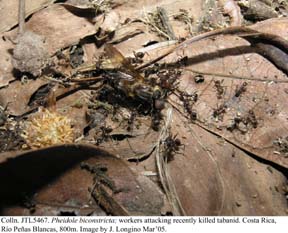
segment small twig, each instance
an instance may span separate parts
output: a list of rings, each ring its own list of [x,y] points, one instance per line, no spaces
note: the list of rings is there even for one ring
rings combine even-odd
[[[171,41],[167,41],[159,42],[155,44],[150,45],[146,47],[143,47],[138,49],[132,53],[128,54],[127,57],[129,57],[133,56],[134,53],[139,53],[139,52],[143,53],[147,53],[154,50],[164,49],[170,46],[172,46],[179,43],[178,42],[177,40],[169,40]]]
[[[172,108],[167,109],[167,114],[165,124],[162,129],[157,143],[156,152],[156,162],[158,173],[161,183],[166,195],[169,202],[170,203],[173,210],[173,214],[177,216],[185,216],[186,214],[179,199],[175,186],[171,178],[167,164],[167,160],[164,157],[162,152],[161,154],[161,149],[163,142],[169,135],[171,125],[172,117]]]
[[[161,22],[161,24],[166,33],[167,33],[169,41],[170,40],[175,40],[177,39],[174,32],[172,27],[169,21],[169,19],[167,13],[165,9],[161,7],[157,7],[157,11],[159,18]]]
[[[179,44],[175,47],[165,53],[154,59],[136,68],[136,70],[140,70],[149,66],[152,64],[161,60],[170,54],[181,49],[185,48],[189,45],[194,43],[195,42],[200,41],[204,39],[213,38],[220,35],[234,35],[242,37],[254,36],[258,36],[263,35],[263,34],[255,30],[246,27],[242,27],[237,26],[233,27],[228,28],[211,31],[195,36]],[[285,43],[282,40],[281,43]],[[275,36],[273,36],[277,38],[279,37]]]
[[[71,79],[70,82],[74,82],[78,83],[83,82],[85,83],[93,81],[93,82],[96,81],[102,81],[105,79],[102,77],[90,77],[92,78],[87,78],[75,79]]]
[[[22,35],[24,33],[25,29],[25,0],[19,0],[18,15],[19,33],[18,31],[19,35]]]
[[[145,24],[146,24],[154,28],[158,33],[166,38],[170,38],[169,37],[166,33],[162,31],[156,26],[152,23],[149,22],[149,20],[139,19],[139,20]]]

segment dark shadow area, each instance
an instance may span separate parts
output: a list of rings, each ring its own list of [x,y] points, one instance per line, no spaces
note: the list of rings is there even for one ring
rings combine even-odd
[[[0,164],[0,189],[1,187],[0,196],[0,215],[2,215],[2,210],[6,207],[18,205],[23,205],[24,199],[30,196],[32,196],[50,183],[56,180],[59,176],[75,166],[80,165],[80,162],[88,159],[93,156],[110,156],[106,152],[96,149],[95,147],[83,145],[62,145],[36,151],[25,152],[18,157],[14,158],[10,158],[6,161]]]
[[[68,9],[68,11],[76,16],[81,17],[87,19],[87,21],[91,23],[92,24],[94,24],[93,20],[96,16],[96,12],[95,9],[91,8],[81,8],[75,7],[71,5],[66,5],[66,4],[62,6],[64,6],[67,11]]]
[[[177,62],[169,63],[165,64],[165,68],[179,68],[184,65],[187,66],[215,59],[216,58],[223,58],[227,56],[235,56],[252,53],[256,53],[260,55],[266,59],[270,62],[276,67],[282,71],[286,74],[288,74],[288,56],[284,49],[283,50],[277,47],[271,43],[272,44],[264,43],[259,43],[253,40],[249,40],[252,46],[242,46],[231,48],[221,50],[217,50],[216,52],[209,53],[205,53],[195,56],[189,58],[187,57],[182,58],[181,60]]]

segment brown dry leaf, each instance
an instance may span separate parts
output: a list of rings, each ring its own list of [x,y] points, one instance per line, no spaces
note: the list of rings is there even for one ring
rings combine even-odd
[[[82,136],[83,134],[83,130],[87,124],[86,119],[86,110],[87,112],[86,98],[85,91],[79,91],[62,99],[58,101],[57,100],[56,106],[57,112],[58,112],[69,117],[72,121],[72,123],[76,137],[77,138]]]
[[[187,57],[186,67],[183,67],[183,74],[180,81],[180,89],[190,94],[195,93],[199,94],[199,99],[192,108],[197,112],[197,123],[209,131],[221,136],[230,142],[266,160],[269,160],[282,166],[288,167],[288,160],[283,149],[287,135],[287,118],[288,114],[287,109],[287,93],[288,83],[287,76],[279,70],[270,62],[261,56],[255,53],[250,47],[248,42],[240,38],[229,36],[220,36],[212,40],[204,40],[190,45],[184,49],[176,50],[167,60],[174,62],[178,62],[181,58]],[[268,31],[287,38],[287,27],[288,23],[287,19],[272,20],[254,26],[259,30]],[[196,73],[192,71],[202,72],[205,78],[205,82],[199,84],[195,83],[193,77]],[[185,115],[182,101],[177,101],[176,105]],[[244,92],[238,92],[244,81],[246,86]],[[219,83],[221,87],[217,88],[215,81]],[[278,145],[279,140],[283,141],[282,145]],[[239,121],[235,127],[235,121]]]
[[[114,130],[109,135],[110,139],[100,145],[104,148],[104,149],[113,154],[118,156],[123,159],[137,161],[141,160],[150,156],[155,147],[155,143],[159,136],[159,132],[156,132],[150,127],[151,121],[150,119],[138,117],[137,122],[133,122],[134,126],[133,130],[129,131],[125,130],[125,126],[122,130],[119,125],[113,127]],[[140,126],[135,127],[138,123]]]
[[[45,37],[46,39],[48,50],[50,54],[55,53],[58,49],[70,46],[77,43],[78,41],[86,36],[91,35],[96,33],[96,29],[93,23],[89,22],[89,15],[93,20],[93,16],[91,14],[85,15],[85,11],[80,15],[74,14],[73,10],[67,8],[63,5],[53,5],[45,9],[36,13],[32,17],[26,25],[27,29]]]
[[[89,22],[92,16],[89,9],[81,9],[80,15],[77,14],[77,8],[72,6],[66,9],[65,5],[54,4],[35,13],[25,26],[26,30],[30,30],[36,34],[41,35],[45,40],[47,51],[51,57],[57,50],[70,46],[79,42],[79,40],[89,35],[95,34],[97,30],[96,29],[92,22]],[[1,37],[1,45],[0,47],[2,56],[0,59],[0,87],[8,85],[11,81],[15,79],[13,72],[13,67],[11,64],[11,56],[14,46],[8,38],[16,38],[18,31],[18,27],[11,32],[3,33]],[[85,18],[85,13],[88,12],[88,18]]]
[[[119,108],[117,115],[117,120],[106,117],[95,124],[89,132],[89,136],[86,136],[81,142],[96,144],[98,144],[96,139],[100,139],[99,147],[104,150],[115,155],[116,156],[125,160],[134,161],[140,161],[145,159],[150,156],[153,151],[155,147],[155,143],[159,136],[159,132],[152,130],[151,125],[151,120],[144,116],[137,116],[131,125],[128,122],[128,118],[122,115],[125,109]],[[99,129],[101,125],[113,129],[110,133],[104,137],[100,134],[99,136]],[[131,127],[130,131],[127,127]]]
[[[275,169],[265,164],[260,163],[236,147],[222,139],[202,129],[196,125],[188,123],[187,119],[175,111],[173,112],[172,131],[181,141],[184,145],[181,149],[180,154],[174,156],[174,160],[168,163],[168,167],[170,171],[170,175],[176,188],[181,203],[187,215],[256,215],[286,215],[287,206],[283,190],[286,180],[285,176]]]
[[[266,19],[275,18],[277,17],[279,12],[276,11],[272,5],[272,2],[270,2],[270,4],[264,1],[254,0],[248,0],[248,2],[246,4],[244,3],[243,11],[243,15],[245,19],[254,21],[257,20],[262,20]],[[277,2],[274,2],[275,6],[276,6]],[[240,2],[240,6],[242,5]]]
[[[257,23],[251,26],[251,28],[258,30],[264,33],[269,33],[277,35],[282,37],[287,40],[288,38],[288,33],[285,29],[287,26],[287,18],[273,18],[275,19],[270,19],[263,21]]]
[[[1,179],[1,192],[0,196],[1,204],[1,215],[63,215],[67,214],[84,215],[103,215],[103,213],[99,208],[89,193],[88,188],[93,186],[93,176],[87,171],[80,168],[80,162],[94,166],[104,166],[108,169],[105,176],[113,182],[118,192],[101,198],[99,201],[101,205],[108,209],[108,212],[115,215],[160,215],[163,204],[163,196],[161,192],[154,183],[145,177],[134,174],[123,161],[95,147],[84,145],[63,145],[35,151],[1,154],[0,167],[0,174],[9,178],[5,179]],[[31,206],[34,202],[34,211]]]
[[[284,193],[286,179],[284,175],[287,170],[276,166],[279,171],[265,164],[266,159],[282,166],[287,166],[287,159],[284,154],[280,156],[274,152],[273,148],[265,148],[268,143],[272,144],[276,137],[280,135],[284,142],[287,135],[286,123],[287,119],[285,96],[287,95],[287,76],[280,71],[271,63],[247,48],[248,44],[245,40],[229,36],[220,37],[216,39],[199,42],[173,54],[169,61],[176,62],[186,56],[190,59],[186,70],[180,81],[180,89],[191,94],[197,92],[200,98],[193,108],[197,111],[199,121],[195,122],[205,129],[205,131],[193,124],[188,124],[187,119],[182,116],[186,114],[181,102],[176,103],[174,98],[169,100],[183,115],[179,115],[175,109],[172,133],[178,135],[185,147],[183,156],[179,155],[168,165],[171,171],[171,176],[182,204],[187,215],[287,215],[287,204]],[[257,128],[250,128],[245,134],[233,131],[233,137],[226,136],[232,133],[225,129],[232,115],[238,112],[248,112],[250,108],[256,113],[258,123]],[[287,19],[274,19],[257,24],[253,27],[263,32],[274,33],[287,38]],[[230,105],[222,119],[214,119],[213,113],[223,102]],[[204,75],[205,81],[200,85],[194,82],[192,69],[216,75]],[[223,96],[218,99],[215,83],[219,79],[224,90]],[[230,144],[229,141],[249,152],[265,159],[259,161]],[[236,90],[242,85],[244,81],[248,82],[247,90],[239,96],[235,96]],[[236,77],[249,77],[249,80],[243,80]],[[267,82],[254,81],[254,79],[263,79]],[[281,81],[279,83],[269,81],[269,79]],[[224,139],[215,137],[215,133]],[[261,152],[255,146],[263,148]],[[239,143],[239,140],[243,140],[245,144]],[[118,47],[122,47],[122,43]],[[231,78],[227,78],[228,74]]]
[[[143,16],[144,13],[150,12],[156,9],[156,7],[161,7],[165,8],[168,12],[168,16],[170,13],[174,11],[178,11],[180,9],[186,9],[190,11],[192,15],[196,18],[201,14],[201,7],[202,1],[194,1],[192,5],[191,1],[183,0],[178,1],[172,0],[148,0],[150,1],[142,0],[137,0],[132,2],[130,1],[115,1],[123,3],[118,5],[115,9],[112,9],[117,12],[119,14],[120,18],[119,22],[121,23],[125,21],[127,18],[134,19]],[[142,7],[137,7],[137,6],[141,6]],[[113,4],[116,5],[116,3]]]
[[[38,79],[34,80],[30,79],[22,82],[17,80],[12,83],[10,83],[8,87],[2,88],[0,92],[0,105],[3,106],[8,106],[8,110],[9,114],[16,116],[22,115],[23,114],[31,109],[31,108],[28,104],[33,93],[37,91],[40,87],[47,84],[48,82],[47,80],[38,78]]]
[[[1,33],[10,29],[18,23],[18,11],[14,9],[18,9],[18,4],[19,0],[10,0],[8,1],[1,1],[0,4],[0,10],[1,8],[0,15],[0,33]],[[38,1],[32,0],[26,0],[26,17],[43,8],[53,3],[56,0],[36,0]]]
[[[50,55],[54,54],[58,50],[69,46],[78,43],[80,39],[84,38],[86,36],[91,35],[96,33],[96,29],[92,22],[94,16],[91,14],[89,9],[86,11],[82,9],[80,15],[78,15],[76,7],[68,7],[64,5],[58,4],[54,4],[39,11],[34,14],[25,25],[26,30],[29,30],[45,38],[47,46],[47,49]],[[17,29],[11,32],[5,34],[7,35],[14,36],[16,32],[17,34]]]
[[[166,10],[169,17],[169,21],[175,32],[177,38],[183,38],[188,36],[190,32],[184,23],[174,19],[173,15],[178,15],[181,9],[187,9],[192,18],[196,20],[201,16],[201,1],[196,1],[191,8],[191,1],[183,0],[175,2],[173,0],[153,1],[148,1],[139,0],[133,3],[120,1],[118,2],[113,2],[115,6],[108,14],[97,16],[96,25],[104,31],[110,32],[115,30],[115,34],[111,42],[112,43],[116,44],[120,43],[118,47],[124,54],[132,54],[140,46],[144,46],[152,42],[166,40],[158,36],[157,33],[151,31],[151,28],[143,22],[147,21],[147,14],[156,11],[157,7],[162,7]],[[141,9],[134,6],[143,6]]]
[[[2,38],[1,36],[0,43],[0,51],[1,55],[0,60],[0,88],[1,88],[8,85],[13,79],[14,81],[14,77],[12,73],[13,72],[12,59],[11,53],[12,53],[14,45],[13,45],[11,41],[7,40],[4,40],[3,36]]]
[[[35,215],[61,215],[61,212],[71,212],[77,214],[85,209],[85,205],[88,200],[87,189],[91,183],[91,178],[84,171],[81,176],[77,176],[77,172],[73,172],[73,168],[82,161],[87,159],[93,155],[99,156],[101,152],[97,151],[90,153],[80,153],[75,149],[70,149],[63,146],[31,152],[18,152],[1,154],[1,161],[0,170],[2,174],[10,174],[11,180],[7,179],[1,181],[2,190],[1,195],[1,215],[31,215],[29,207],[25,208],[25,202],[32,204],[39,203],[40,205],[36,207]],[[100,211],[96,204],[87,205],[87,209],[90,209],[92,214],[96,209],[96,214]],[[61,173],[65,173],[67,178],[63,180]],[[83,185],[82,189],[77,186],[77,182]],[[69,169],[72,170],[71,175],[67,175]],[[18,185],[10,185],[13,183]],[[69,152],[67,153],[67,148]]]
[[[159,1],[151,0],[152,1],[137,0],[132,2],[134,3],[128,1],[123,4],[116,7],[113,10],[114,13],[110,15],[111,19],[105,17],[105,21],[112,21],[115,17],[115,13],[118,17],[119,30],[122,31],[122,28],[127,20],[142,20],[147,21],[147,16],[148,14],[156,11],[157,7],[161,7],[165,9],[169,18],[170,23],[175,33],[177,38],[187,37],[190,33],[185,24],[186,23],[180,22],[177,20],[173,19],[173,15],[179,14],[180,9],[186,9],[195,21],[200,18],[201,15],[202,1],[194,1],[193,4],[189,1],[185,0],[178,1],[170,0],[163,0]],[[154,41],[157,37],[160,39],[155,32],[151,34],[151,29],[147,24],[144,36],[141,34],[131,39],[136,42],[131,42],[125,41],[123,44],[123,50],[121,49],[124,54],[129,54],[133,52],[137,46],[146,44],[150,40]],[[143,26],[140,26],[138,31],[143,30]],[[149,34],[153,38],[149,39]],[[118,36],[117,33],[118,28],[116,31],[116,36]],[[141,6],[141,8],[135,7],[136,6]]]
[[[139,22],[133,22],[135,23],[130,23],[122,26],[118,29],[115,32],[115,34],[113,38],[112,43],[116,44],[129,39],[140,34],[144,33],[146,30],[146,26],[143,24]],[[146,35],[147,37],[147,32]]]

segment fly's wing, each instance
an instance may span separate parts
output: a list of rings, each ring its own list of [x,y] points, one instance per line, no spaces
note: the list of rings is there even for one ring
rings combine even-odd
[[[136,71],[130,63],[129,60],[124,57],[119,50],[118,50],[110,44],[107,44],[105,48],[105,55],[107,59],[103,60],[100,66],[101,69],[108,70],[118,70],[129,75],[134,78],[136,82],[141,82],[145,79],[140,75],[140,73]],[[121,75],[120,78],[122,77]]]
[[[105,47],[104,51],[105,53],[105,60],[104,58],[100,65],[100,68],[106,70],[114,70],[119,69],[123,66],[125,59],[125,58],[116,48],[109,44],[108,43]]]

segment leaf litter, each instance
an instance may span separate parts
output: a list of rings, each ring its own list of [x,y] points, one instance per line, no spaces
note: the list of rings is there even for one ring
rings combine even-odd
[[[213,12],[203,6],[203,1],[195,1],[195,8],[190,8],[191,1],[145,1],[144,8],[137,9],[144,2],[140,0],[135,5],[122,1],[69,1],[50,5],[33,13],[25,24],[26,35],[44,44],[38,46],[35,53],[29,46],[30,41],[24,45],[17,28],[2,33],[1,48],[5,58],[1,63],[0,116],[1,138],[0,173],[11,178],[1,181],[1,214],[12,215],[253,215],[287,215],[287,137],[286,122],[287,68],[284,62],[287,56],[287,20],[283,18],[274,18],[246,27],[249,22],[242,20],[243,6],[235,1],[222,1],[217,5],[211,5]],[[61,135],[70,135],[73,130],[73,136],[67,141],[61,139]],[[61,120],[69,118],[69,127],[64,127]],[[29,125],[34,124],[36,131],[32,134]],[[45,114],[53,117],[42,122]],[[34,186],[26,180],[35,180]],[[277,16],[284,13],[282,7]],[[49,140],[59,136],[59,140]],[[36,177],[46,177],[42,181]],[[12,185],[21,181],[22,185]]]

